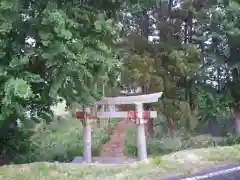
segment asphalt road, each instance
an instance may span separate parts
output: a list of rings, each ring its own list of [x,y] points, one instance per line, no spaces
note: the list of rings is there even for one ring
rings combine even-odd
[[[208,169],[204,169],[192,174],[180,176],[175,176],[165,178],[164,180],[240,180],[240,164],[229,164],[231,165],[218,166],[214,168]]]

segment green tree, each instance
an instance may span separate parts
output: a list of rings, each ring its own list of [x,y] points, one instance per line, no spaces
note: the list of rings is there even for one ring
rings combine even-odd
[[[238,58],[240,54],[239,52],[240,38],[240,25],[239,27],[240,17],[239,11],[240,9],[240,4],[236,1],[219,1],[210,11],[212,17],[210,21],[210,30],[209,36],[211,37],[212,43],[209,52],[213,55],[212,57],[214,64],[213,64],[217,72],[217,85],[218,93],[222,94],[225,98],[223,102],[227,102],[226,107],[229,107],[234,113],[234,117],[236,121],[236,132],[239,136],[240,131],[239,110],[239,94],[238,90],[239,86],[239,65]]]
[[[111,19],[118,4],[109,1],[105,1],[99,4],[94,1],[73,1],[55,0],[51,1],[45,0],[41,1],[25,0],[2,0],[0,3],[0,76],[0,87],[1,91],[0,96],[1,103],[0,110],[0,115],[1,145],[11,143],[14,138],[14,134],[10,134],[10,128],[15,132],[20,131],[17,125],[17,121],[22,122],[25,127],[34,121],[51,120],[51,106],[59,102],[59,97],[64,98],[69,106],[74,102],[84,105],[91,103],[93,100],[99,97],[98,89],[93,88],[94,84],[111,81],[117,77],[113,75],[119,62],[115,55],[115,50],[112,45],[116,39],[119,29],[116,23]],[[11,144],[17,147],[16,143]],[[0,149],[4,150],[5,146]]]
[[[194,101],[193,95],[195,86],[195,82],[198,77],[196,74],[200,68],[201,63],[198,49],[192,41],[194,33],[188,30],[193,28],[192,20],[196,15],[195,11],[191,10],[195,8],[196,4],[188,1],[184,1],[179,8],[176,8],[172,1],[165,1],[158,4],[153,4],[139,8],[138,12],[134,11],[129,17],[129,22],[124,24],[129,27],[127,39],[123,44],[123,45],[127,51],[124,63],[124,72],[122,76],[122,83],[126,84],[131,87],[142,87],[143,93],[149,93],[163,90],[164,96],[159,105],[159,110],[169,118],[167,119],[174,119],[175,122],[183,125],[189,129],[193,129],[197,123],[195,112],[197,102]],[[153,35],[156,39],[151,42],[147,38]],[[180,28],[185,24],[185,29]],[[197,10],[200,11],[201,7]]]

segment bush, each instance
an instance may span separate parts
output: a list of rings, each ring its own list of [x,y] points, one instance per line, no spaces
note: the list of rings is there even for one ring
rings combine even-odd
[[[232,145],[240,143],[240,137],[228,136],[230,137],[214,137],[210,135],[204,135],[192,136],[192,138],[189,134],[181,132],[177,132],[176,138],[173,139],[163,134],[161,138],[159,138],[159,133],[161,132],[156,132],[158,133],[154,134],[153,138],[148,138],[147,141],[147,146],[148,154],[153,156],[163,154],[174,152],[186,149],[194,149],[210,147],[219,146]],[[137,155],[137,148],[136,133],[136,129],[135,127],[131,127],[126,131],[125,146],[125,152],[130,155]]]
[[[23,153],[27,151],[29,149],[31,141],[28,139],[30,138],[32,133],[29,131],[16,127],[18,128],[10,129],[6,132],[5,131],[1,131],[0,144],[1,144],[0,159],[0,165],[2,165],[10,163],[17,153]]]
[[[231,135],[225,138],[224,139],[221,143],[221,145],[225,145],[232,146],[230,145],[240,144],[240,137],[238,136],[233,136]]]
[[[182,145],[183,145],[182,149],[196,149],[201,148],[212,147],[221,145],[221,144],[224,140],[224,138],[222,137],[214,137],[210,135],[197,135],[199,136],[195,136],[191,137],[188,139],[184,141],[181,142],[183,142]]]
[[[147,141],[147,150],[149,155],[156,155],[168,153],[173,151],[177,151],[181,149],[181,141],[178,139],[171,139],[167,137],[159,139],[155,138],[152,139],[148,138]],[[125,151],[127,154],[137,156],[137,141],[136,132],[135,128],[129,128],[126,132],[125,145]]]
[[[71,161],[76,156],[81,156],[83,152],[83,128],[80,122],[73,119],[68,120],[59,118],[61,119],[56,120],[48,125],[45,124],[38,127],[35,133],[32,137],[30,141],[31,141],[28,151],[24,153],[18,153],[14,159],[15,163],[23,163],[39,161],[52,161],[67,162]],[[101,145],[105,143],[105,142],[109,140],[109,135],[107,132],[107,122],[101,128],[93,127],[92,134],[92,154],[95,156],[99,155]]]

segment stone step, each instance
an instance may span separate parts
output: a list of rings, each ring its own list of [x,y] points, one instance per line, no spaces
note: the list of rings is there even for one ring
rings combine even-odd
[[[126,128],[127,127],[131,124],[134,124],[128,121],[126,121],[124,120],[119,122],[113,131],[113,132],[109,141],[104,144],[101,151],[101,156],[107,157],[106,156],[112,157],[123,156],[124,154],[124,132]]]

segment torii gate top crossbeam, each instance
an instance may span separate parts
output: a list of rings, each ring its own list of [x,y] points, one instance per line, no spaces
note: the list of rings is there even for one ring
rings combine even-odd
[[[113,105],[122,104],[131,104],[146,103],[150,103],[157,102],[160,97],[162,96],[162,92],[160,92],[156,93],[143,95],[131,96],[125,96],[111,97],[107,98],[105,97],[100,100],[94,103],[98,105],[109,104]]]

